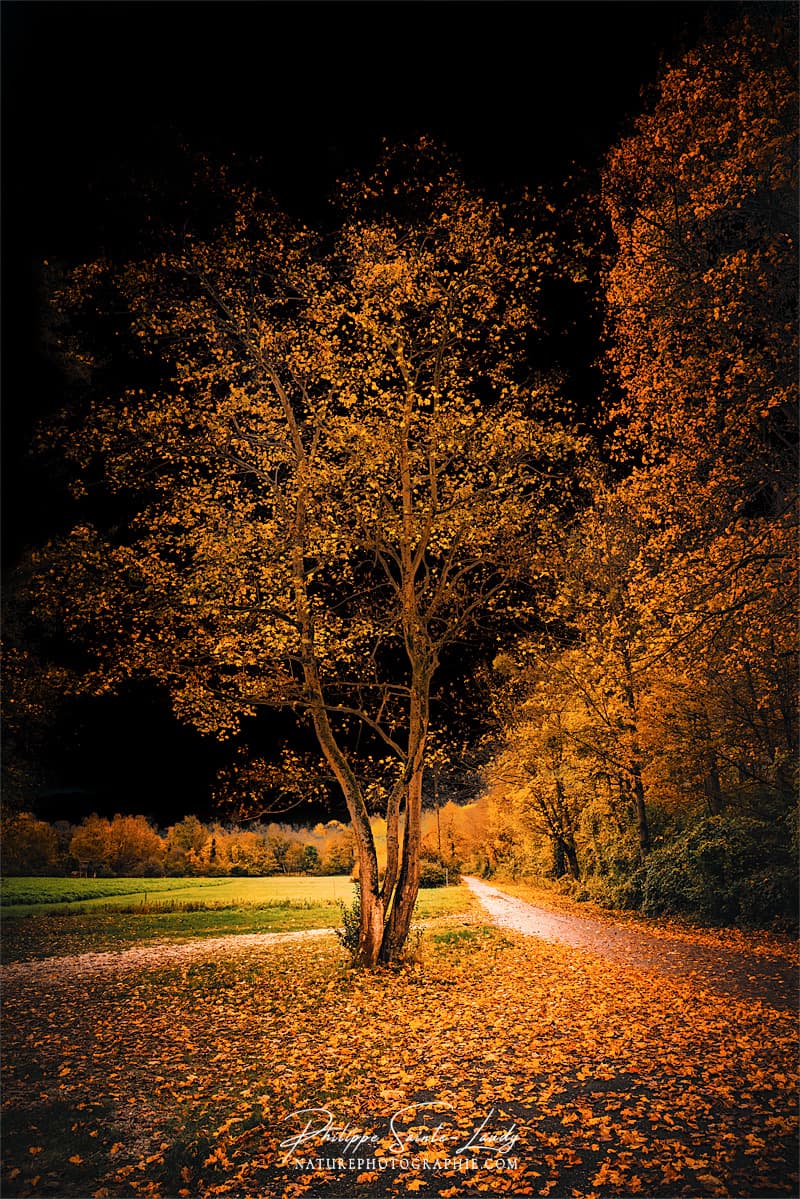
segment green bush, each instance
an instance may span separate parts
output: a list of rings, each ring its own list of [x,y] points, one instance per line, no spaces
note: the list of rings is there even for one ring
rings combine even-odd
[[[636,910],[641,908],[643,900],[643,890],[645,879],[645,872],[641,869],[636,871],[624,878],[610,879],[605,882],[605,895],[610,906],[622,910]]]
[[[339,900],[339,906],[342,913],[343,928],[334,930],[335,934],[343,946],[355,961],[359,946],[361,915],[361,905],[360,886],[357,880],[354,884],[354,897],[352,903],[347,904]]]
[[[703,818],[674,840],[651,853],[644,869],[641,908],[648,915],[675,914],[698,918],[709,923],[768,925],[796,920],[798,896],[797,873],[788,847],[779,827],[738,814]]]
[[[447,881],[458,881],[457,872],[455,880],[452,876],[454,872],[450,871],[439,861],[429,858],[421,858],[420,863],[420,888],[433,888],[447,885]]]

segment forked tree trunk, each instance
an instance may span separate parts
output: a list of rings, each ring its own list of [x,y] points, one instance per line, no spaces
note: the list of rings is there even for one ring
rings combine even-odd
[[[385,907],[382,899],[371,886],[361,885],[361,920],[358,951],[356,957],[357,964],[367,968],[373,968],[380,960],[385,934]]]
[[[405,786],[405,821],[402,840],[402,854],[396,844],[398,824],[400,792],[394,792],[387,808],[387,867],[382,889],[378,889],[377,882],[367,890],[362,886],[361,938],[359,948],[359,963],[367,967],[396,960],[400,956],[407,940],[419,889],[424,755],[428,732],[428,694],[432,672],[424,670],[415,671],[411,698],[408,769],[410,773]],[[365,847],[365,858],[370,861],[369,847]]]
[[[420,877],[419,856],[421,840],[422,786],[423,773],[420,768],[412,777],[408,790],[402,861],[391,909],[387,923],[380,958],[383,962],[393,961],[401,952],[407,939],[418,894]]]

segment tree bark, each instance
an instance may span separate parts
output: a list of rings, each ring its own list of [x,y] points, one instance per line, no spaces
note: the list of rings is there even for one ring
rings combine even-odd
[[[643,863],[650,850],[650,836],[645,794],[641,773],[640,764],[636,756],[630,766],[634,792],[636,819],[640,859]]]
[[[576,848],[573,842],[569,840],[564,840],[563,845],[564,855],[570,875],[576,881],[580,881],[580,871]]]
[[[625,649],[622,654],[626,678],[624,693],[630,716],[629,730],[631,738],[631,753],[629,767],[629,772],[633,787],[640,860],[643,862],[650,850],[650,835],[645,793],[641,770],[641,753],[638,735],[636,701],[632,666],[629,653]]]
[[[406,820],[401,868],[387,924],[380,959],[386,962],[393,960],[401,951],[407,938],[419,889],[419,854],[421,839],[422,770],[420,768],[412,778],[408,790]]]
[[[717,815],[723,811],[724,805],[716,755],[712,750],[707,753],[707,773],[704,780],[704,786],[710,814]]]

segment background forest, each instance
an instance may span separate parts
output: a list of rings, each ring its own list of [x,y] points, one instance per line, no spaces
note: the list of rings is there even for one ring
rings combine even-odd
[[[341,752],[360,762],[354,812],[370,822],[384,872],[387,822],[421,804],[418,851],[429,866],[502,877],[551,877],[577,896],[624,908],[751,924],[790,923],[797,913],[796,364],[797,82],[794,8],[747,6],[665,68],[630,129],[608,152],[598,178],[572,178],[559,190],[496,203],[474,192],[431,141],[390,151],[378,171],[342,193],[351,207],[336,253],[372,322],[344,360],[343,307],[327,247],[271,216],[268,237],[246,188],[205,165],[198,260],[233,288],[241,246],[281,245],[281,264],[313,292],[311,343],[288,329],[287,294],[262,279],[271,332],[260,341],[298,377],[322,364],[335,401],[304,419],[328,454],[313,504],[316,576],[309,592],[326,645],[314,660],[342,715]],[[280,809],[287,795],[336,808],[335,784],[350,780],[329,746],[320,767],[311,733],[316,677],[280,626],[285,577],[277,557],[258,579],[273,608],[251,651],[241,649],[254,627],[220,610],[221,581],[256,587],[242,564],[274,527],[250,495],[214,490],[215,457],[186,453],[199,428],[236,458],[240,472],[286,478],[274,426],[249,424],[248,376],[191,294],[159,291],[174,248],[156,248],[132,267],[100,261],[48,270],[49,336],[68,403],[38,437],[44,470],[57,459],[73,472],[64,535],[27,550],[6,585],[4,854],[6,873],[350,873],[359,853],[343,820],[308,828],[179,819],[161,834],[159,813],[57,822],[39,818],[43,758],[59,706],[155,679],[180,719],[235,749],[218,774],[213,794],[240,818]],[[423,304],[439,315],[439,285],[454,302],[437,363],[413,415],[421,460],[449,463],[432,488],[438,508],[425,529],[426,578],[407,607],[413,721],[392,766],[401,721],[388,609],[334,605],[368,586],[393,551],[388,510],[369,565],[361,536],[381,504],[381,476],[354,475],[355,453],[375,471],[396,452],[385,436],[387,361],[402,375],[413,354],[438,354]],[[562,366],[553,369],[544,331],[575,310],[591,332],[595,394],[575,398]],[[352,673],[371,660],[379,698],[342,699]],[[409,603],[400,549],[391,602]],[[281,741],[257,713],[260,702],[281,713]],[[225,514],[234,514],[254,544],[226,533]],[[171,491],[154,482],[153,461],[167,463]],[[374,340],[394,320],[406,341]],[[427,655],[439,670],[414,692]],[[461,533],[446,509],[471,513]],[[208,354],[191,356],[202,332]],[[218,290],[217,311],[235,294]]]

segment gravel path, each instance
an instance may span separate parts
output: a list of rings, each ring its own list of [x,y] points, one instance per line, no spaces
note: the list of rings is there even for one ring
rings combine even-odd
[[[333,927],[276,933],[231,934],[217,937],[199,937],[186,941],[155,941],[134,945],[126,949],[92,952],[12,962],[0,965],[0,988],[34,979],[46,982],[58,982],[66,978],[101,972],[111,973],[130,969],[159,967],[172,963],[239,951],[249,948],[264,948],[283,943],[335,935]],[[438,916],[420,922],[426,927],[450,920],[449,916]]]
[[[136,945],[124,950],[96,952],[10,963],[0,967],[0,981],[4,986],[29,979],[60,981],[65,978],[90,972],[114,972],[127,969],[156,967],[170,963],[215,955],[222,952],[268,946],[284,942],[333,935],[333,929],[311,929],[281,933],[232,934],[220,937],[199,938],[184,942],[158,942]]]
[[[688,939],[658,937],[639,928],[549,911],[504,893],[474,878],[464,878],[465,883],[476,896],[496,925],[589,951],[632,968],[693,982],[698,986],[720,994],[758,1000],[778,1010],[796,1009],[798,1001],[798,974],[796,966],[787,958],[764,957],[759,955],[697,944]]]

